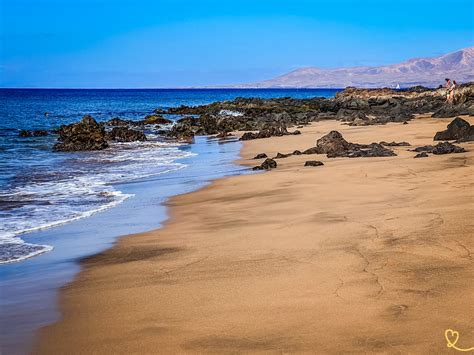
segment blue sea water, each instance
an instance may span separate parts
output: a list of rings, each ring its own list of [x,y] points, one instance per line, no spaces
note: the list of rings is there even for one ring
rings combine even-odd
[[[51,246],[38,243],[25,243],[19,236],[25,233],[56,226],[85,217],[117,205],[130,197],[112,185],[167,173],[186,167],[178,160],[189,155],[180,145],[163,141],[152,131],[145,132],[153,139],[143,143],[113,144],[111,148],[100,152],[52,153],[51,149],[56,139],[54,135],[43,137],[22,138],[18,136],[20,129],[40,129],[53,130],[61,125],[76,122],[83,115],[90,114],[100,122],[116,116],[137,121],[157,108],[165,108],[183,105],[194,105],[232,99],[236,97],[276,97],[289,96],[301,98],[315,96],[331,96],[335,90],[25,90],[1,89],[0,130],[0,219],[0,263],[18,261],[52,250]]]
[[[210,180],[224,176],[245,173],[249,171],[232,163],[239,155],[240,142],[231,139],[225,143],[206,137],[199,137],[194,144],[178,144],[165,141],[152,128],[145,131],[150,140],[140,143],[115,143],[108,149],[97,152],[55,153],[51,150],[57,138],[54,134],[43,137],[20,138],[20,129],[39,129],[54,130],[61,125],[78,121],[84,114],[90,114],[100,122],[115,117],[136,120],[142,119],[157,108],[204,104],[241,97],[292,97],[297,98],[332,97],[338,90],[314,89],[203,89],[180,90],[168,89],[146,90],[86,90],[0,89],[0,264],[0,307],[1,345],[15,353],[23,353],[36,329],[57,319],[56,301],[57,289],[72,279],[79,269],[77,260],[110,247],[117,236],[158,228],[167,217],[163,202],[169,197],[197,189]]]

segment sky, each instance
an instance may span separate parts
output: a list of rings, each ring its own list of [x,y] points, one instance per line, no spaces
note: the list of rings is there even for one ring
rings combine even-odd
[[[326,68],[349,66],[391,64],[415,57],[427,57],[436,56],[474,45],[474,0],[222,0],[11,0],[0,0],[0,87],[102,88],[147,88],[205,86],[246,83],[269,79],[300,67],[312,66]]]

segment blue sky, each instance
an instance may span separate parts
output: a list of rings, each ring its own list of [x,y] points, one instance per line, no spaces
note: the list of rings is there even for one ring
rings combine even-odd
[[[390,64],[414,57],[439,55],[462,48],[474,45],[474,0],[357,0],[320,1],[314,0],[230,0],[226,1],[208,0],[191,1],[173,0],[0,0],[0,85],[4,87],[107,87],[130,88],[201,86],[251,82],[271,78],[302,66],[329,67]]]

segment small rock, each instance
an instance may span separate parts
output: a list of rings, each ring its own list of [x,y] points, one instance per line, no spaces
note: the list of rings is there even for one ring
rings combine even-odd
[[[302,155],[302,152],[298,150],[296,150],[291,154],[294,155]]]
[[[426,152],[422,152],[417,154],[413,157],[416,158],[423,158],[428,157],[428,154]]]
[[[48,135],[48,131],[44,130],[30,130],[32,131],[26,130],[21,130],[19,134],[20,137],[33,137],[46,136]]]
[[[174,121],[165,118],[160,115],[156,114],[152,114],[154,115],[148,115],[144,118],[145,119],[139,122],[146,125],[151,124],[169,124],[173,122]]]
[[[320,166],[324,165],[323,162],[319,161],[314,161],[314,160],[312,161],[306,161],[304,166],[310,166],[314,167],[316,166]]]
[[[272,169],[277,167],[277,163],[275,160],[268,158],[259,166],[254,167],[253,170],[265,170]]]
[[[268,157],[266,153],[260,153],[256,155],[253,159],[264,159]]]
[[[293,154],[286,154],[280,153],[278,152],[276,156],[272,159],[277,159],[286,158],[292,155]]]

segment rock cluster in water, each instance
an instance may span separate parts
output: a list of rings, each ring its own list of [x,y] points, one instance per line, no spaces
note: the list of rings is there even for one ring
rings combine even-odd
[[[58,130],[59,138],[53,150],[62,151],[99,150],[108,147],[107,141],[129,142],[147,140],[142,127],[149,125],[172,125],[168,129],[158,132],[166,138],[183,142],[193,142],[194,135],[214,135],[225,138],[233,131],[246,131],[239,139],[246,140],[300,134],[299,130],[288,131],[292,127],[303,127],[311,122],[329,119],[339,120],[350,125],[371,125],[392,122],[406,123],[413,118],[414,114],[433,113],[433,117],[449,117],[464,114],[474,115],[474,82],[458,86],[453,104],[446,103],[445,90],[416,87],[401,92],[390,89],[364,89],[348,88],[336,94],[333,99],[317,98],[304,99],[282,98],[273,99],[243,98],[198,106],[183,106],[166,109],[158,109],[152,114],[139,121],[114,118],[106,122],[98,123],[90,116],[86,116],[78,123],[63,126]],[[330,157],[359,157],[392,156],[396,154],[386,147],[397,146],[409,146],[408,142],[383,142],[364,145],[346,142],[339,133],[334,131],[322,138],[317,145],[301,152],[276,155],[276,159],[298,154],[326,154]],[[469,123],[458,117],[445,130],[436,134],[435,140],[454,140],[458,142],[474,140],[474,129]],[[25,137],[43,135],[44,131],[21,131],[20,135]],[[180,119],[173,121],[161,115],[181,115]]]
[[[141,127],[148,125],[158,125],[169,124],[173,121],[164,118],[160,115],[155,114],[146,116],[143,120],[137,121],[114,118],[108,121],[99,123],[89,115],[84,116],[80,122],[67,125],[62,125],[57,132],[59,136],[58,141],[53,148],[54,151],[61,151],[65,152],[102,150],[109,146],[108,142],[112,141],[117,142],[126,142],[147,141],[145,133],[138,129],[142,129]],[[35,135],[34,131],[21,131],[20,135]],[[137,130],[132,128],[139,127]]]
[[[80,122],[67,125],[62,125],[58,131],[59,136],[58,141],[53,148],[54,151],[61,151],[65,152],[74,151],[82,151],[101,150],[108,147],[105,130],[103,126],[98,123],[95,119],[86,114]]]
[[[46,130],[20,130],[19,135],[21,137],[35,137],[46,136],[48,135],[48,131]]]

